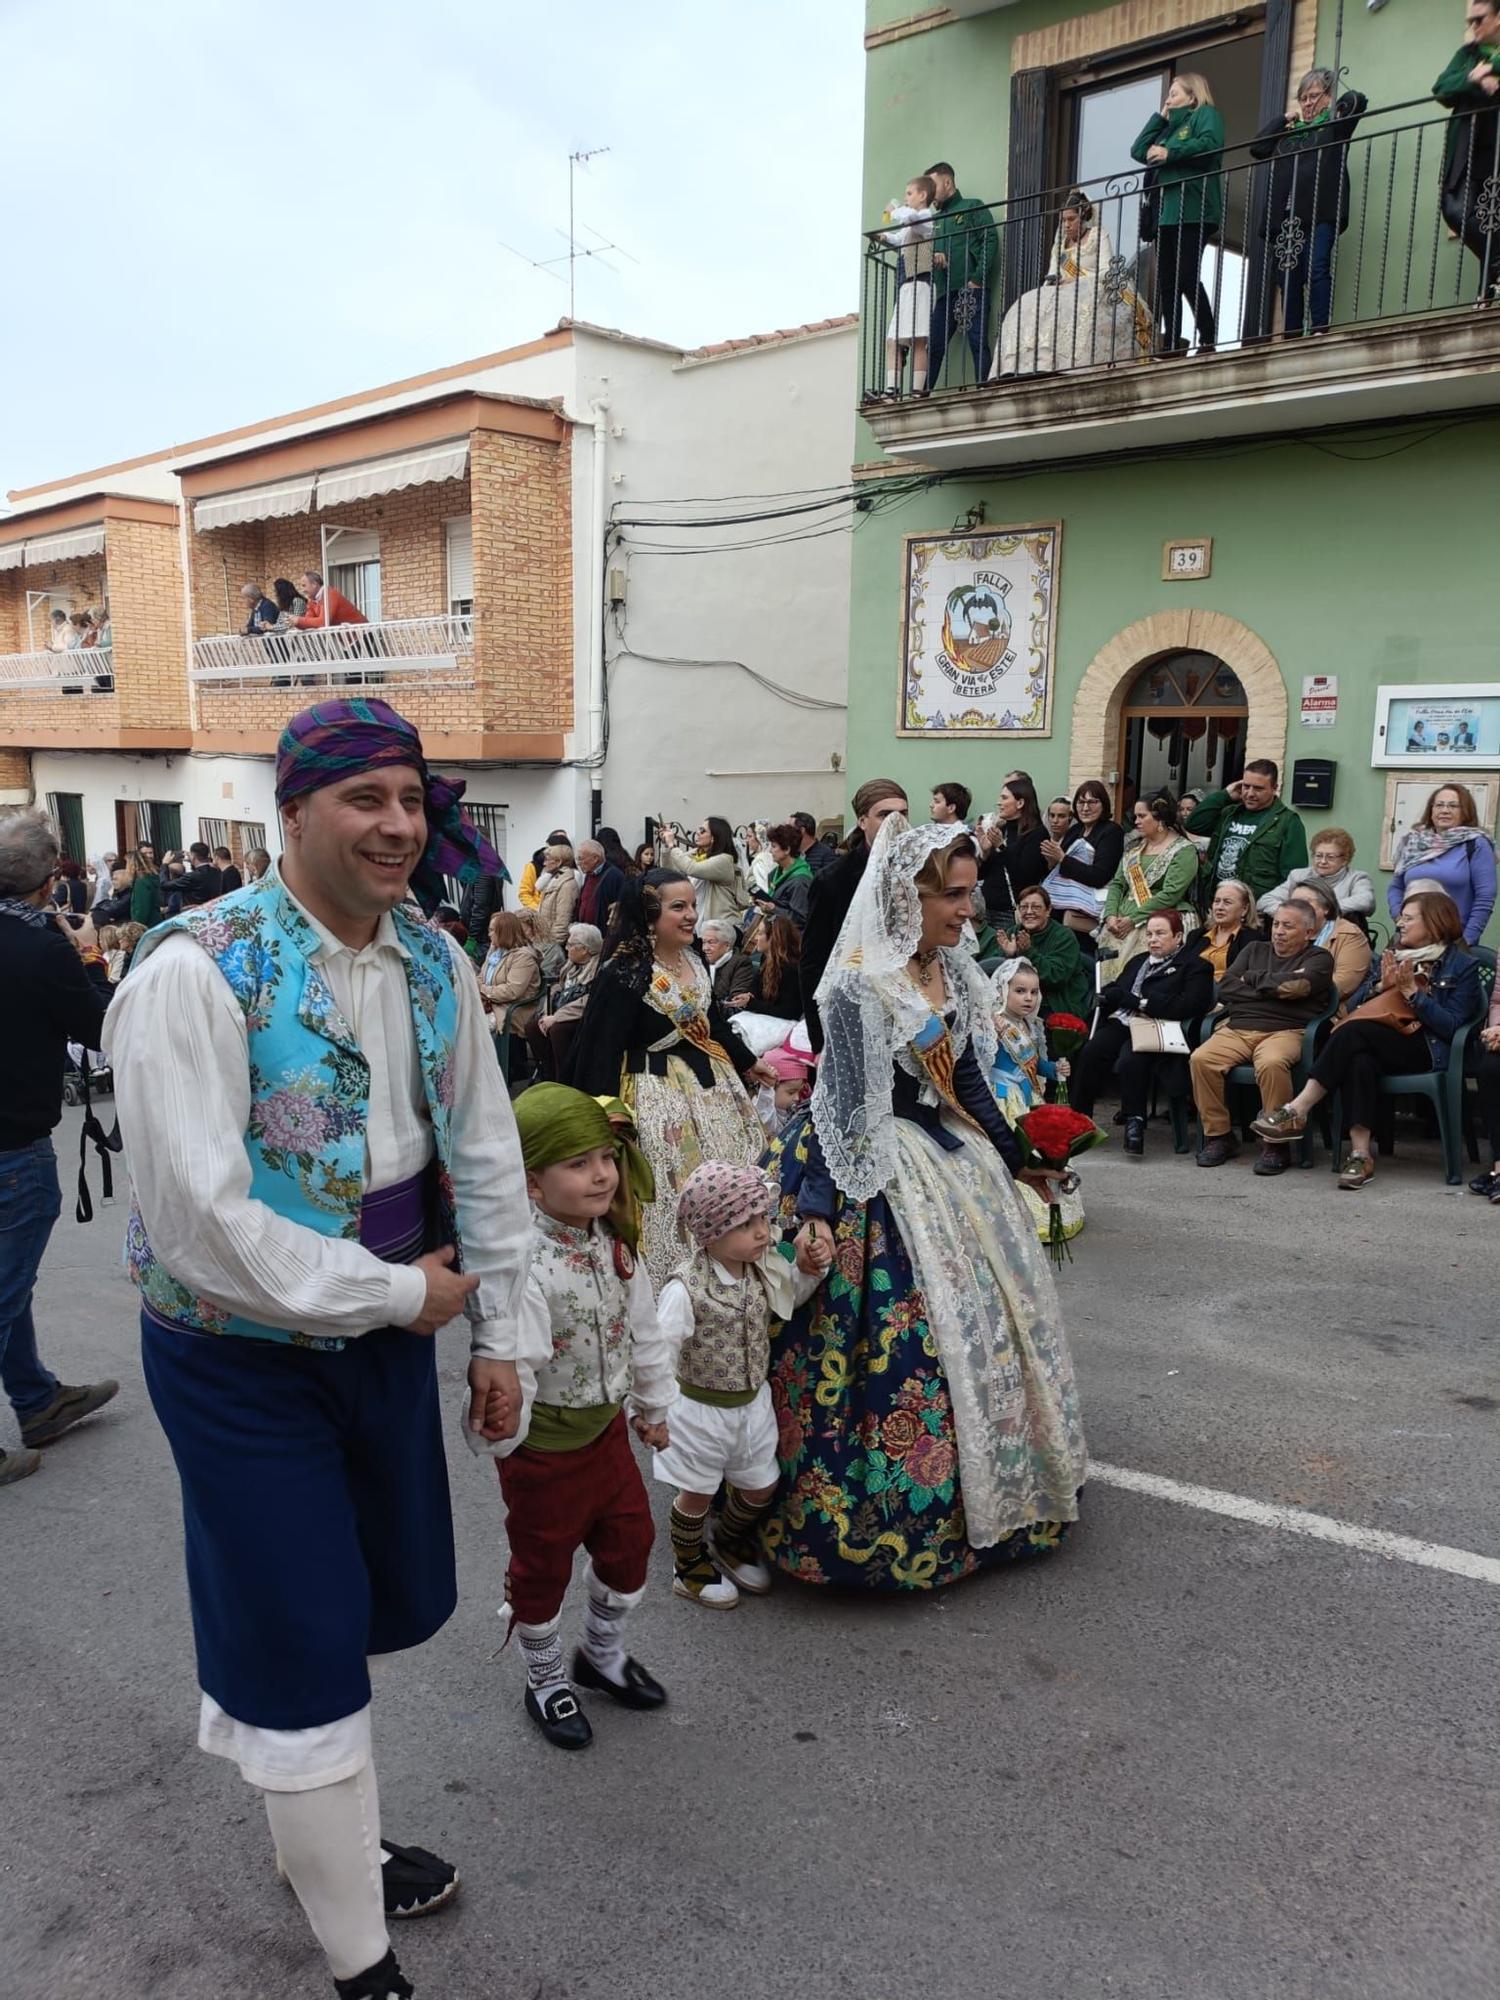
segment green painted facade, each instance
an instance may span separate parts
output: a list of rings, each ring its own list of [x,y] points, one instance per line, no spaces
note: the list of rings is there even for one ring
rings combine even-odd
[[[1227,614],[1259,636],[1279,664],[1288,692],[1286,759],[1329,756],[1338,762],[1334,810],[1307,823],[1345,825],[1358,842],[1360,865],[1376,872],[1389,773],[1369,765],[1377,685],[1500,680],[1500,659],[1487,532],[1473,538],[1468,520],[1492,517],[1500,490],[1500,412],[1488,408],[1463,417],[1415,419],[1384,431],[1208,446],[1200,456],[964,474],[863,520],[854,536],[848,750],[851,785],[876,772],[897,776],[923,808],[932,782],[961,779],[988,808],[1007,769],[1024,765],[1044,798],[1067,787],[1075,695],[1089,662],[1116,633],[1156,612],[1200,608]],[[1051,737],[1044,739],[927,742],[896,737],[902,614],[902,536],[951,528],[982,501],[987,527],[1059,520],[1063,524]],[[1011,39],[1086,10],[1073,0],[1028,0],[870,50],[868,56],[863,210],[869,222],[910,174],[940,155],[954,160],[963,192],[989,199],[1004,194]],[[1422,95],[1463,38],[1463,8],[1449,0],[1368,12],[1347,5],[1343,61],[1374,107]],[[1213,536],[1213,575],[1202,582],[1162,581],[1164,541]],[[1304,728],[1298,717],[1304,675],[1339,675],[1339,715],[1334,729]],[[856,463],[903,472],[857,424]],[[884,0],[869,10],[871,28],[913,12]],[[1324,0],[1319,60],[1331,59],[1333,4]]]

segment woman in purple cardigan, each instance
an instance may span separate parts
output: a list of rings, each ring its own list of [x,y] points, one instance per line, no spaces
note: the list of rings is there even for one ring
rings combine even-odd
[[[1404,901],[1418,883],[1431,883],[1451,897],[1461,914],[1465,942],[1472,945],[1479,940],[1495,907],[1497,890],[1496,854],[1492,841],[1478,825],[1478,812],[1471,792],[1461,784],[1445,784],[1433,792],[1420,819],[1399,843],[1395,858],[1395,870],[1388,891],[1388,905],[1393,917],[1398,916]]]

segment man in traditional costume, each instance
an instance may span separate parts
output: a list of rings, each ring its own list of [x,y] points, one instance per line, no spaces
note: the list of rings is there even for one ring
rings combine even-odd
[[[293,718],[280,740],[275,781],[287,850],[260,880],[150,932],[106,1030],[134,1183],[128,1259],[141,1295],[145,1379],[182,1479],[188,1576],[202,1697],[199,1741],[263,1791],[281,1870],[299,1896],[344,2000],[403,2000],[413,1992],[389,1948],[387,1917],[420,1915],[452,1899],[458,1873],[434,1854],[382,1839],[371,1745],[369,1658],[422,1643],[447,1621],[457,1597],[433,1335],[463,1308],[471,1321],[469,1425],[493,1441],[513,1432],[522,1412],[514,1359],[529,1218],[519,1146],[470,966],[407,902],[408,884],[429,911],[441,899],[444,874],[468,881],[499,862],[457,810],[463,787],[429,774],[416,728],[378,699],[328,700]]]

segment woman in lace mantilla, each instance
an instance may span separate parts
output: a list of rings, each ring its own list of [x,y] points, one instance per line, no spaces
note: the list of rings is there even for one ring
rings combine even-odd
[[[937,1587],[989,1564],[1050,1551],[1076,1518],[1086,1461],[1075,1386],[1051,1271],[1016,1187],[1021,1154],[987,1081],[997,1050],[987,982],[957,945],[978,869],[974,845],[962,827],[910,825],[895,815],[885,823],[817,994],[827,1041],[811,1108],[771,1148],[786,1223],[833,1237],[833,1267],[813,1299],[776,1331],[772,1369],[784,1485],[766,1535],[777,1566],[807,1581],[889,1589]]]

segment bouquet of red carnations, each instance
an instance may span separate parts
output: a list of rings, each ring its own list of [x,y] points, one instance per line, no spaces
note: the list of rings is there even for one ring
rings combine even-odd
[[[1045,1018],[1044,1024],[1051,1056],[1055,1061],[1069,1057],[1087,1041],[1089,1031],[1087,1023],[1075,1015],[1064,1012],[1057,1012]],[[1056,1088],[1057,1103],[1067,1105],[1069,1100],[1067,1080],[1059,1077]]]
[[[1077,1177],[1070,1172],[1069,1163],[1076,1156],[1104,1142],[1108,1135],[1089,1117],[1064,1105],[1042,1105],[1024,1114],[1016,1126],[1026,1165],[1057,1179],[1061,1192],[1070,1192],[1077,1184]],[[1072,1256],[1063,1233],[1060,1204],[1056,1200],[1049,1204],[1048,1252],[1056,1266]]]

